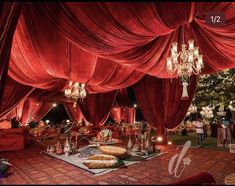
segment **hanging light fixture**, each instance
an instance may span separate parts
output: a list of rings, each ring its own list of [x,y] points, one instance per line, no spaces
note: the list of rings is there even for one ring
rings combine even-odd
[[[69,86],[65,89],[64,93],[67,98],[71,99],[71,98],[73,99],[74,103],[73,107],[77,107],[76,106],[78,99],[84,99],[86,97],[87,93],[85,88],[85,84],[84,83],[80,83],[71,81],[69,82]]]
[[[199,48],[195,46],[194,45],[194,40],[192,39],[191,38],[188,42],[188,49],[187,46],[184,42],[184,34],[183,37],[183,43],[181,46],[181,51],[178,51],[178,42],[173,42],[172,45],[171,50],[171,54],[167,59],[167,64],[166,68],[169,74],[171,74],[176,73],[177,77],[180,77],[182,82],[183,88],[182,99],[188,99],[188,95],[187,88],[189,79],[192,74],[199,75],[201,71],[204,66],[203,61],[203,55],[199,54]]]
[[[205,106],[207,107],[202,107],[202,111],[200,113],[203,118],[210,119],[214,117],[213,112],[213,108],[209,106]]]
[[[193,105],[190,105],[188,112],[193,113],[197,113],[197,106],[196,106],[192,104]]]

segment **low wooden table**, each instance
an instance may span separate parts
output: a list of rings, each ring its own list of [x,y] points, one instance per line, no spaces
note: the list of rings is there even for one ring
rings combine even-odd
[[[224,181],[226,185],[235,185],[235,173],[231,173],[233,174],[230,174],[225,177],[225,181]]]

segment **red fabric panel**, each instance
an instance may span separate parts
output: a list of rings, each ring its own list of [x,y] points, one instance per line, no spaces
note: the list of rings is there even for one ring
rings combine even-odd
[[[112,117],[115,122],[120,124],[121,122],[121,108],[119,107],[113,107],[110,112],[110,116]]]
[[[163,2],[127,3],[112,3],[98,2],[93,4],[80,2],[79,3],[62,2],[54,4],[42,3],[34,4],[33,9],[42,16],[46,16],[53,26],[69,40],[80,47],[97,55],[113,60],[127,67],[158,77],[166,78],[170,76],[165,70],[166,62],[166,58],[169,54],[170,45],[172,41],[182,41],[182,36],[179,29],[183,26],[188,30],[183,33],[186,39],[193,37],[195,40],[195,44],[199,46],[200,50],[204,56],[205,66],[202,73],[212,73],[223,69],[235,67],[234,54],[235,56],[235,41],[234,37],[235,25],[233,25],[235,2],[220,2],[216,3],[208,2],[191,2],[187,3],[179,2],[171,2],[167,3]],[[223,27],[215,27],[207,25],[205,21],[205,17],[208,12],[214,10],[224,12],[227,21]]]
[[[117,94],[115,100],[115,102],[116,106],[123,107],[132,107],[129,97],[128,93],[127,88],[121,88],[123,89],[118,89]]]
[[[171,183],[169,184],[172,185],[192,185],[190,184],[199,185],[215,185],[216,183],[215,178],[209,173],[205,172],[201,172],[197,174],[192,176],[181,178],[178,180]]]
[[[135,119],[135,110],[134,108],[124,107],[113,107],[111,110],[110,114],[112,118],[113,118],[115,122],[120,123],[121,123],[122,120],[128,123],[134,123]]]
[[[3,96],[3,98],[0,105],[0,118],[1,118],[6,115],[23,100],[32,92],[34,88],[20,84],[9,77],[7,78],[5,90]]]
[[[83,101],[79,102],[79,106],[82,113],[84,117],[87,121],[91,123],[95,126],[104,124],[106,120],[107,120],[110,113],[110,111],[114,102],[114,100],[116,95],[116,91],[113,91],[111,92],[99,94],[89,94]]]
[[[181,123],[185,116],[187,112],[193,98],[197,85],[197,76],[192,76],[188,88],[189,100],[181,100],[182,92],[182,86],[178,79],[161,79],[150,76],[146,76],[140,82],[133,86],[138,105],[139,105],[143,116],[149,124],[153,126],[158,127],[162,126],[170,129],[174,128]]]
[[[36,122],[42,119],[52,108],[52,103],[48,102],[36,102],[32,99],[27,99],[25,102],[26,105],[24,106],[22,118],[22,122],[25,126],[26,125],[31,122],[33,117],[34,117]]]
[[[23,84],[33,86],[41,89],[52,90],[63,90],[67,79],[87,84],[87,89],[89,93],[106,92],[132,85],[142,78],[144,74],[122,66],[112,61],[106,59],[100,58],[93,54],[79,48],[73,45],[62,36],[57,31],[50,22],[40,16],[35,10],[29,7],[24,9],[20,18],[14,37],[10,66],[9,67],[9,75],[17,81]],[[25,60],[25,64],[21,62]]]
[[[10,54],[12,45],[12,41],[15,30],[17,24],[21,9],[21,3],[15,2],[2,2],[0,8],[0,28],[1,32],[0,39],[0,87],[0,101],[2,100],[4,89],[5,91],[5,83],[6,83]]]
[[[64,106],[69,116],[73,121],[77,122],[81,122],[82,118],[83,120],[84,118],[80,109],[78,105],[76,105],[78,106],[74,108],[73,105],[73,103],[67,103],[65,104],[64,105]]]

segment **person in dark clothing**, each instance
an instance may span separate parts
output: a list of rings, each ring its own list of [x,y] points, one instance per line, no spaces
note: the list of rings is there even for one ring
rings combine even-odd
[[[34,120],[34,117],[33,117],[31,122],[29,124],[30,129],[31,128],[35,128],[37,124]]]
[[[12,127],[13,128],[19,128],[20,124],[20,123],[15,116],[14,119],[13,117],[11,121]]]

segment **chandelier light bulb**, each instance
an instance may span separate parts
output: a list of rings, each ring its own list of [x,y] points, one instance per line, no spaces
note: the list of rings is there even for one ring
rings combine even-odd
[[[76,103],[78,99],[83,99],[85,98],[87,94],[86,95],[85,84],[83,83],[76,82],[70,81],[69,82],[69,88],[66,88],[64,91],[65,96],[69,98],[72,98],[74,102],[73,107],[75,108],[77,104]]]
[[[69,81],[69,87],[72,87],[73,85],[73,81]]]
[[[178,42],[173,42],[172,45],[172,50],[175,52],[177,52],[177,48]]]
[[[189,50],[193,50],[194,48],[194,40],[192,39],[191,38],[188,42],[189,46]]]

